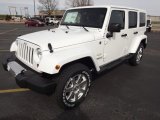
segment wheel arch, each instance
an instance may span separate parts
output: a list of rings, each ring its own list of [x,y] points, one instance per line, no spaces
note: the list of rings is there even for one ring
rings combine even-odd
[[[97,70],[96,66],[92,58],[88,56],[88,57],[81,58],[73,61],[71,61],[67,63],[62,66],[59,72],[60,72],[68,66],[73,64],[80,63],[87,66],[90,70],[96,72],[94,71],[98,71]]]
[[[142,35],[140,36],[139,36],[134,39],[133,40],[131,46],[129,50],[129,53],[136,53],[136,52],[138,48],[141,43],[144,45],[144,48],[148,47],[147,46],[147,36],[146,35]]]
[[[143,45],[145,49],[147,46],[147,39],[146,38],[142,40],[141,42]]]

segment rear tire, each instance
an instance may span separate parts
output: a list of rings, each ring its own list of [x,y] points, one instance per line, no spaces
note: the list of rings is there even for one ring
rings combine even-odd
[[[151,32],[151,28],[148,28],[148,32]]]
[[[141,43],[138,48],[137,51],[133,56],[133,57],[129,59],[129,63],[133,66],[136,66],[140,64],[142,60],[143,56],[144,47],[142,43]]]
[[[56,98],[58,103],[61,108],[66,109],[71,109],[77,106],[81,103],[82,103],[85,98],[86,97],[90,87],[91,79],[91,75],[90,71],[87,66],[84,65],[80,63],[77,63],[70,66],[65,67],[61,72],[61,73],[58,78],[58,84],[56,90]]]

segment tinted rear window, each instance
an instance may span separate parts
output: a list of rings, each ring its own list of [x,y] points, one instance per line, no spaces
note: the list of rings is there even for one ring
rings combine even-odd
[[[130,11],[129,14],[129,28],[136,28],[137,26],[137,12],[134,12]]]
[[[140,27],[144,27],[145,25],[146,18],[146,14],[144,13],[140,13]]]

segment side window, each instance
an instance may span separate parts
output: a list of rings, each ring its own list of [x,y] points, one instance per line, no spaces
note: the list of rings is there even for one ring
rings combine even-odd
[[[111,14],[110,22],[109,23],[109,27],[110,25],[115,23],[116,24],[117,23],[121,25],[121,29],[124,29],[125,25],[125,12],[123,11],[117,10],[113,10]]]
[[[145,25],[146,18],[146,14],[144,13],[140,13],[140,27],[144,27]]]
[[[130,11],[129,14],[129,28],[136,28],[137,26],[137,12],[134,12]]]

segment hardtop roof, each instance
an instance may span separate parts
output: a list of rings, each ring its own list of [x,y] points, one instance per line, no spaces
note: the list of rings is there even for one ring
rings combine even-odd
[[[100,6],[96,5],[98,6],[86,6],[78,7],[70,8],[67,10],[73,9],[77,9],[90,8],[116,8],[123,9],[134,10],[142,12],[145,12],[146,14],[146,11],[141,9],[129,7],[122,6],[110,5],[98,5]]]

